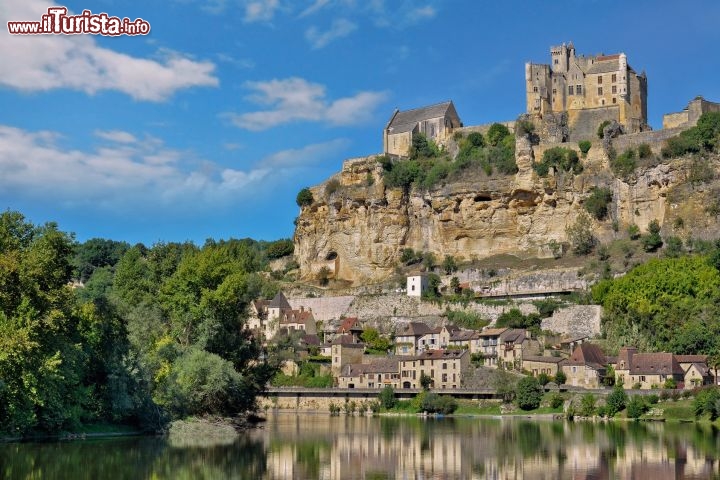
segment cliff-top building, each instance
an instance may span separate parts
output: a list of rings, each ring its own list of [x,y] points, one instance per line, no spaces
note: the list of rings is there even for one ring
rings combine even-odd
[[[393,155],[404,156],[408,155],[414,135],[421,133],[439,145],[443,145],[450,136],[455,128],[463,127],[452,101],[410,110],[402,111],[396,109],[387,124],[383,132],[383,139],[384,153]]]
[[[549,113],[567,112],[571,138],[576,139],[593,137],[598,126],[605,120],[615,120],[624,126],[627,134],[647,130],[647,78],[644,72],[639,74],[629,65],[625,54],[586,56],[576,56],[575,47],[572,43],[551,47],[551,64],[526,63],[525,70],[527,106],[527,113],[541,117]]]

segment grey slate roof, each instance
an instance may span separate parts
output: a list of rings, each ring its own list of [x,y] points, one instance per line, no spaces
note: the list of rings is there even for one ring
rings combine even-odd
[[[613,72],[617,72],[619,69],[619,62],[616,58],[612,60],[608,60],[596,62],[587,70],[586,74],[599,74]]]
[[[419,122],[429,119],[443,117],[446,113],[452,104],[451,100],[433,105],[404,111],[400,111],[395,114],[388,126],[388,130],[390,134],[397,134],[411,131],[416,127]]]
[[[400,330],[396,332],[396,336],[421,336],[425,335],[429,333],[433,333],[433,329],[430,328],[427,324],[420,322],[410,322],[402,326]]]
[[[283,293],[279,292],[272,300],[268,306],[268,308],[278,308],[282,310],[293,310]]]

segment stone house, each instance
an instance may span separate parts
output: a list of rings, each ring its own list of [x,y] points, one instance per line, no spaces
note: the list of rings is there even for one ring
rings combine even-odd
[[[685,373],[673,353],[637,353],[637,349],[633,347],[623,347],[620,351],[615,369],[616,375],[616,382],[622,382],[626,390],[638,385],[642,389],[661,388],[668,379],[673,379],[678,386],[683,386]]]
[[[527,63],[525,69],[527,112],[539,118],[557,113],[566,113],[571,139],[576,140],[593,138],[599,124],[606,120],[614,120],[622,124],[628,134],[648,130],[647,113],[647,77],[644,72],[639,74],[628,64],[627,56],[623,53],[610,55],[578,56],[572,43],[550,47],[551,64],[541,64]]]
[[[467,349],[472,354],[482,353],[481,352],[482,337],[480,332],[473,330],[458,330],[449,336],[446,346],[449,347],[458,347]]]
[[[675,355],[676,359],[685,373],[684,378],[684,385],[685,389],[690,389],[706,385],[710,385],[716,383],[713,373],[707,366],[708,355]]]
[[[549,376],[555,376],[562,367],[562,363],[565,359],[560,357],[528,355],[524,355],[522,359],[522,369],[536,377],[541,374],[545,374]]]
[[[376,359],[371,362],[363,364],[349,364],[344,366],[338,378],[338,387],[343,388],[356,388],[381,389],[386,386],[390,386],[395,389],[400,388],[400,374],[399,365],[400,357],[393,357],[384,359]]]
[[[451,336],[459,332],[460,332],[460,328],[455,325],[447,324],[439,329],[439,344],[440,348],[446,348],[449,344]]]
[[[523,355],[537,355],[540,350],[540,345],[538,341],[531,338],[529,332],[523,329],[507,329],[502,333],[498,339],[498,348],[497,365],[503,368],[508,369],[520,370],[522,367]]]
[[[430,350],[414,356],[400,357],[400,374],[401,388],[421,388],[420,378],[423,374],[432,378],[432,388],[440,389],[459,388],[462,384],[462,374],[470,363],[470,353],[465,350]]]
[[[336,331],[335,336],[350,335],[357,341],[355,342],[360,342],[360,336],[363,331],[363,327],[357,317],[349,317],[344,319]]]
[[[439,336],[439,331],[436,332],[423,322],[409,322],[401,326],[395,333],[395,353],[398,355],[415,355],[420,351],[431,345],[432,341]]]
[[[278,322],[278,329],[284,329],[290,332],[300,331],[305,332],[306,335],[316,335],[317,331],[316,322],[311,310],[306,310],[301,306],[299,310],[286,310],[282,312]]]
[[[407,278],[407,288],[406,290],[407,296],[416,297],[421,297],[429,288],[428,274],[424,274],[410,275]]]
[[[364,344],[358,343],[349,335],[343,335],[333,340],[331,344],[331,371],[334,377],[338,377],[346,365],[363,363],[363,357],[365,348]]]
[[[500,337],[508,328],[492,328],[483,330],[479,335],[480,339],[480,349],[479,353],[481,353],[484,359],[484,365],[490,367],[497,367],[498,361],[498,348],[500,344]]]
[[[401,156],[408,156],[413,137],[420,133],[425,135],[429,140],[433,140],[438,145],[444,145],[451,136],[454,129],[463,127],[452,101],[445,102],[420,108],[402,111],[396,109],[383,130],[383,150],[385,154]]]
[[[562,365],[562,370],[566,377],[566,384],[568,385],[594,389],[602,387],[607,370],[608,359],[598,345],[590,343],[581,343],[575,348],[570,356]]]

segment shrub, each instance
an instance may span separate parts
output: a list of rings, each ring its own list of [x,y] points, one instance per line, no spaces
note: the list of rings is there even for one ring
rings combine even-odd
[[[308,187],[301,189],[297,195],[296,200],[297,205],[301,207],[308,206],[312,204],[314,200],[312,193]]]
[[[628,231],[628,235],[631,240],[636,240],[641,237],[640,236],[640,231],[639,227],[635,224],[631,224],[630,226],[629,224],[627,231]]]
[[[621,385],[616,385],[613,390],[608,396],[606,401],[606,405],[608,416],[612,417],[617,413],[624,409],[627,401],[627,395]]]
[[[628,149],[620,155],[610,159],[610,165],[613,172],[616,176],[626,179],[634,172],[637,166],[635,158],[635,151],[631,149]]]
[[[594,187],[591,191],[590,196],[585,200],[584,205],[585,210],[598,220],[602,220],[606,218],[608,211],[608,205],[613,199],[612,190],[605,188]]]
[[[587,140],[581,140],[578,144],[580,150],[583,157],[585,157],[589,151],[592,145],[591,141]]]
[[[550,377],[545,373],[540,373],[537,378],[540,385],[544,387],[550,381]]]
[[[395,397],[394,389],[390,386],[386,385],[381,391],[378,397],[378,399],[384,409],[391,409],[395,406],[397,401]]]
[[[565,384],[567,380],[566,374],[561,370],[559,370],[555,376],[555,382],[559,385]]]
[[[563,405],[564,401],[563,397],[558,393],[553,393],[550,397],[549,401],[550,407],[554,409],[558,408]]]
[[[533,377],[523,377],[518,383],[516,389],[516,399],[518,407],[524,410],[530,410],[537,409],[540,405],[543,392],[537,378]]]
[[[627,405],[627,414],[628,418],[639,419],[648,409],[648,407],[644,400],[638,395],[636,395],[631,397],[631,398]]]
[[[597,135],[599,139],[603,139],[604,137],[604,128],[610,124],[611,122],[608,120],[604,120],[598,127],[597,131]]]
[[[325,193],[328,197],[329,196],[335,193],[340,189],[341,185],[339,180],[334,178],[333,178],[326,183],[325,188]]]
[[[418,133],[413,135],[412,142],[409,153],[409,157],[412,159],[425,158],[433,158],[439,156],[439,150],[435,142],[429,139],[423,133]]]
[[[441,395],[433,392],[428,392],[424,397],[421,404],[421,410],[430,413],[452,414],[456,410],[458,405],[454,397]]]
[[[456,262],[453,256],[449,255],[446,255],[443,261],[442,266],[443,269],[447,275],[449,275],[454,272],[458,271],[458,267]]]
[[[467,141],[471,146],[478,147],[484,147],[485,145],[485,140],[483,136],[480,132],[471,132],[467,137]]]
[[[533,134],[535,131],[535,126],[529,119],[523,119],[516,122],[516,131],[518,135],[524,136]]]
[[[654,252],[663,245],[663,242],[660,235],[660,226],[658,220],[653,220],[648,227],[648,234],[642,237],[642,241],[643,249],[647,252]]]
[[[658,395],[656,394],[650,394],[652,395],[648,395],[646,399],[648,404],[650,405],[654,405],[658,403],[659,399]]]
[[[649,158],[653,155],[651,147],[647,143],[643,143],[638,146],[638,157],[641,159]]]
[[[542,160],[533,164],[533,168],[539,176],[543,177],[547,175],[550,167],[554,167],[556,171],[561,171],[577,173],[582,172],[583,168],[576,151],[562,147],[553,147],[546,150],[543,154]]]
[[[330,415],[332,416],[336,416],[340,414],[341,408],[340,406],[334,403],[331,403],[329,406]]]
[[[671,236],[666,239],[665,250],[665,256],[672,258],[676,258],[680,256],[683,252],[683,243],[681,238],[675,236]]]
[[[487,132],[487,140],[490,145],[496,146],[500,144],[505,138],[511,135],[511,133],[507,127],[499,123],[493,123],[490,127]]]
[[[566,233],[571,244],[571,249],[575,255],[586,255],[592,251],[596,243],[596,239],[593,233],[592,221],[588,215],[583,212],[581,212],[574,224],[566,228]]]
[[[588,393],[582,396],[580,408],[578,414],[585,417],[590,417],[594,415],[596,411],[596,398],[592,393]]]
[[[356,409],[357,403],[353,400],[349,401],[346,401],[344,405],[344,410],[346,415],[353,415]]]

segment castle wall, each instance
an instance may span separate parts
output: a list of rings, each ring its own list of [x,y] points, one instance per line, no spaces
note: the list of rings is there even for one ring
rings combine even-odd
[[[575,142],[586,139],[591,140],[597,138],[597,130],[600,124],[605,121],[620,121],[620,108],[616,105],[612,106],[580,110],[570,110],[568,113],[568,121],[570,128],[569,140]]]
[[[688,124],[689,120],[689,114],[687,110],[683,110],[685,111],[666,114],[663,117],[663,130],[668,129],[682,127]]]
[[[622,153],[629,148],[636,148],[642,144],[648,144],[656,155],[659,155],[664,142],[669,138],[679,134],[684,128],[677,128],[665,129],[661,130],[642,132],[633,134],[621,135],[612,140],[612,145],[618,154]]]
[[[710,112],[720,112],[720,103],[710,102],[701,97],[697,97],[691,101],[685,109],[680,112],[671,113],[663,115],[663,129],[681,127],[688,128],[696,125],[699,118],[703,113]]]

